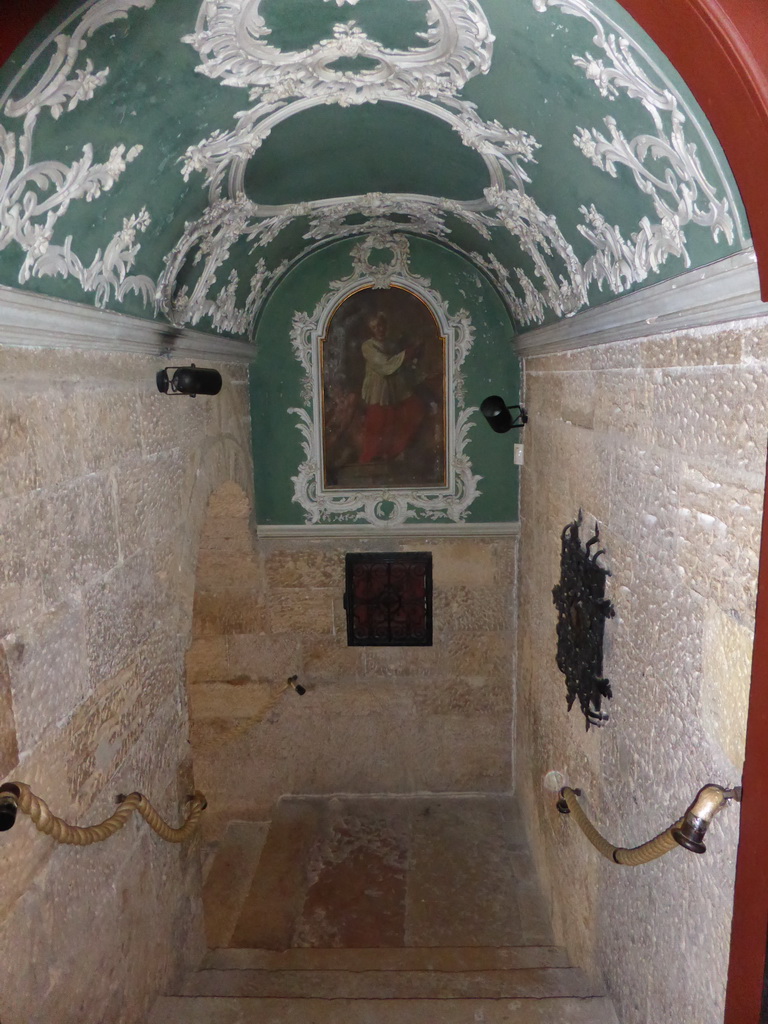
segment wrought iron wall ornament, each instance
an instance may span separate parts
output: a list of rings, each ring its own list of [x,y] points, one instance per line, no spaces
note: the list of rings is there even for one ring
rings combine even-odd
[[[603,726],[610,716],[601,709],[602,698],[612,698],[609,680],[603,677],[603,648],[605,619],[615,615],[613,605],[605,596],[605,580],[611,573],[597,562],[605,550],[596,547],[599,542],[599,530],[596,522],[594,535],[583,548],[580,538],[582,514],[580,510],[577,520],[567,525],[562,533],[560,582],[553,588],[553,600],[558,612],[557,637],[557,666],[566,677],[568,710],[570,711],[577,697],[586,721],[586,730],[591,725]]]

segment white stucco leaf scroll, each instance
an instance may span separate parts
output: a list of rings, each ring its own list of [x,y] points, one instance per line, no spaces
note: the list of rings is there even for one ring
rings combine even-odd
[[[40,116],[48,112],[55,120],[94,96],[95,91],[107,81],[109,68],[95,70],[89,58],[80,70],[74,66],[94,31],[128,14],[132,8],[150,9],[156,0],[98,0],[84,11],[71,35],[59,33],[50,38],[56,48],[45,71],[23,98],[6,98],[3,113],[10,119],[24,118],[19,136],[0,125],[0,251],[15,243],[24,253],[17,280],[23,285],[33,277],[52,276],[75,277],[84,291],[94,293],[96,305],[104,307],[112,298],[120,302],[131,291],[147,304],[154,303],[156,286],[152,279],[144,275],[129,275],[141,247],[136,234],[145,231],[151,220],[145,207],[136,215],[124,219],[122,229],[118,230],[103,251],[99,249],[87,267],[73,251],[74,237],[68,235],[62,245],[53,244],[55,226],[74,200],[94,201],[111,189],[144,148],[138,144],[127,150],[123,143],[113,146],[105,163],[95,162],[92,144],[83,144],[82,157],[69,165],[54,159],[33,160],[34,137]]]
[[[624,238],[618,226],[610,224],[594,204],[580,209],[586,220],[577,228],[595,249],[595,255],[584,263],[585,281],[619,294],[659,270],[670,257],[680,258],[686,267],[690,266],[686,230],[691,224],[707,228],[716,242],[723,236],[731,245],[737,226],[743,242],[742,225],[735,223],[736,209],[727,180],[721,173],[715,185],[708,180],[698,154],[709,146],[690,108],[678,89],[636,42],[630,39],[590,0],[533,0],[535,9],[543,14],[553,7],[587,21],[595,30],[593,41],[603,54],[598,59],[589,51],[571,58],[609,103],[625,95],[642,106],[651,119],[653,131],[629,137],[611,114],[602,118],[607,134],[596,128],[576,128],[574,143],[594,166],[616,178],[620,168],[630,173],[639,191],[650,199],[654,216],[644,217],[629,238]]]

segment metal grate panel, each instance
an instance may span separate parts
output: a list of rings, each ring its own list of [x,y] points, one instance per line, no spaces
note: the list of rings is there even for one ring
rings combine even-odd
[[[346,555],[346,589],[344,601],[347,620],[348,646],[432,646],[432,555],[428,552],[411,553],[355,553]]]

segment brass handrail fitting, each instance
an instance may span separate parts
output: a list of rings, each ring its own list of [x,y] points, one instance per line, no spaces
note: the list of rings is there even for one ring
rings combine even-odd
[[[741,801],[742,795],[741,786],[726,790],[717,785],[709,784],[700,790],[687,810],[680,827],[673,826],[672,835],[677,843],[692,852],[703,854],[706,850],[703,840],[710,825],[716,814],[732,800]]]
[[[560,790],[557,808],[562,814],[572,814],[577,823],[588,839],[601,855],[615,863],[627,866],[638,866],[665,855],[679,845],[692,852],[699,853],[707,852],[703,840],[714,816],[732,800],[740,801],[742,793],[740,786],[728,790],[713,784],[708,784],[701,789],[683,816],[666,830],[644,844],[633,848],[617,847],[607,841],[594,826],[579,803],[580,790],[564,787]]]

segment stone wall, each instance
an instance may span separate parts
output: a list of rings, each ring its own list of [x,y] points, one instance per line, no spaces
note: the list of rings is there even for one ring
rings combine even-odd
[[[167,398],[158,394],[153,380],[159,361],[144,357],[0,348],[0,522],[2,529],[0,619],[0,777],[28,782],[56,813],[75,823],[99,822],[113,811],[116,794],[140,788],[173,821],[192,785],[183,661],[191,624],[197,544],[210,491],[231,477],[247,487],[251,474],[245,367],[223,367],[225,387],[217,398]],[[2,834],[2,884],[0,888],[0,954],[9,983],[3,987],[2,1024],[77,1024],[95,1020],[139,1024],[156,992],[175,982],[201,951],[199,843],[178,847],[163,843],[138,819],[104,844],[84,848],[57,846],[21,816],[13,830]]]
[[[213,497],[202,540],[195,601],[194,638],[187,660],[196,780],[209,796],[208,835],[214,840],[227,820],[268,818],[273,804],[284,793],[377,793],[509,791],[513,692],[515,538],[353,541],[260,539],[255,545],[248,524],[248,504],[243,495],[227,487]],[[345,551],[432,550],[434,581],[434,645],[430,648],[347,647],[343,603]],[[272,706],[274,695],[293,673],[308,690],[303,697],[289,690]]]
[[[520,621],[519,775],[538,865],[550,891],[558,939],[566,943],[574,960],[605,979],[623,1024],[671,1020],[722,1023],[738,824],[738,807],[727,808],[711,828],[706,857],[675,850],[662,860],[637,869],[618,868],[599,858],[571,820],[558,814],[541,781],[553,769],[584,790],[588,809],[610,841],[631,846],[650,838],[679,816],[703,783],[736,784],[741,780],[768,425],[768,324],[754,321],[528,360],[524,371],[528,412],[522,506]],[[565,681],[555,665],[556,617],[551,591],[559,576],[560,531],[584,509],[584,536],[598,520],[616,617],[607,623],[605,671],[613,688],[608,726],[587,732],[578,708],[566,714]]]

